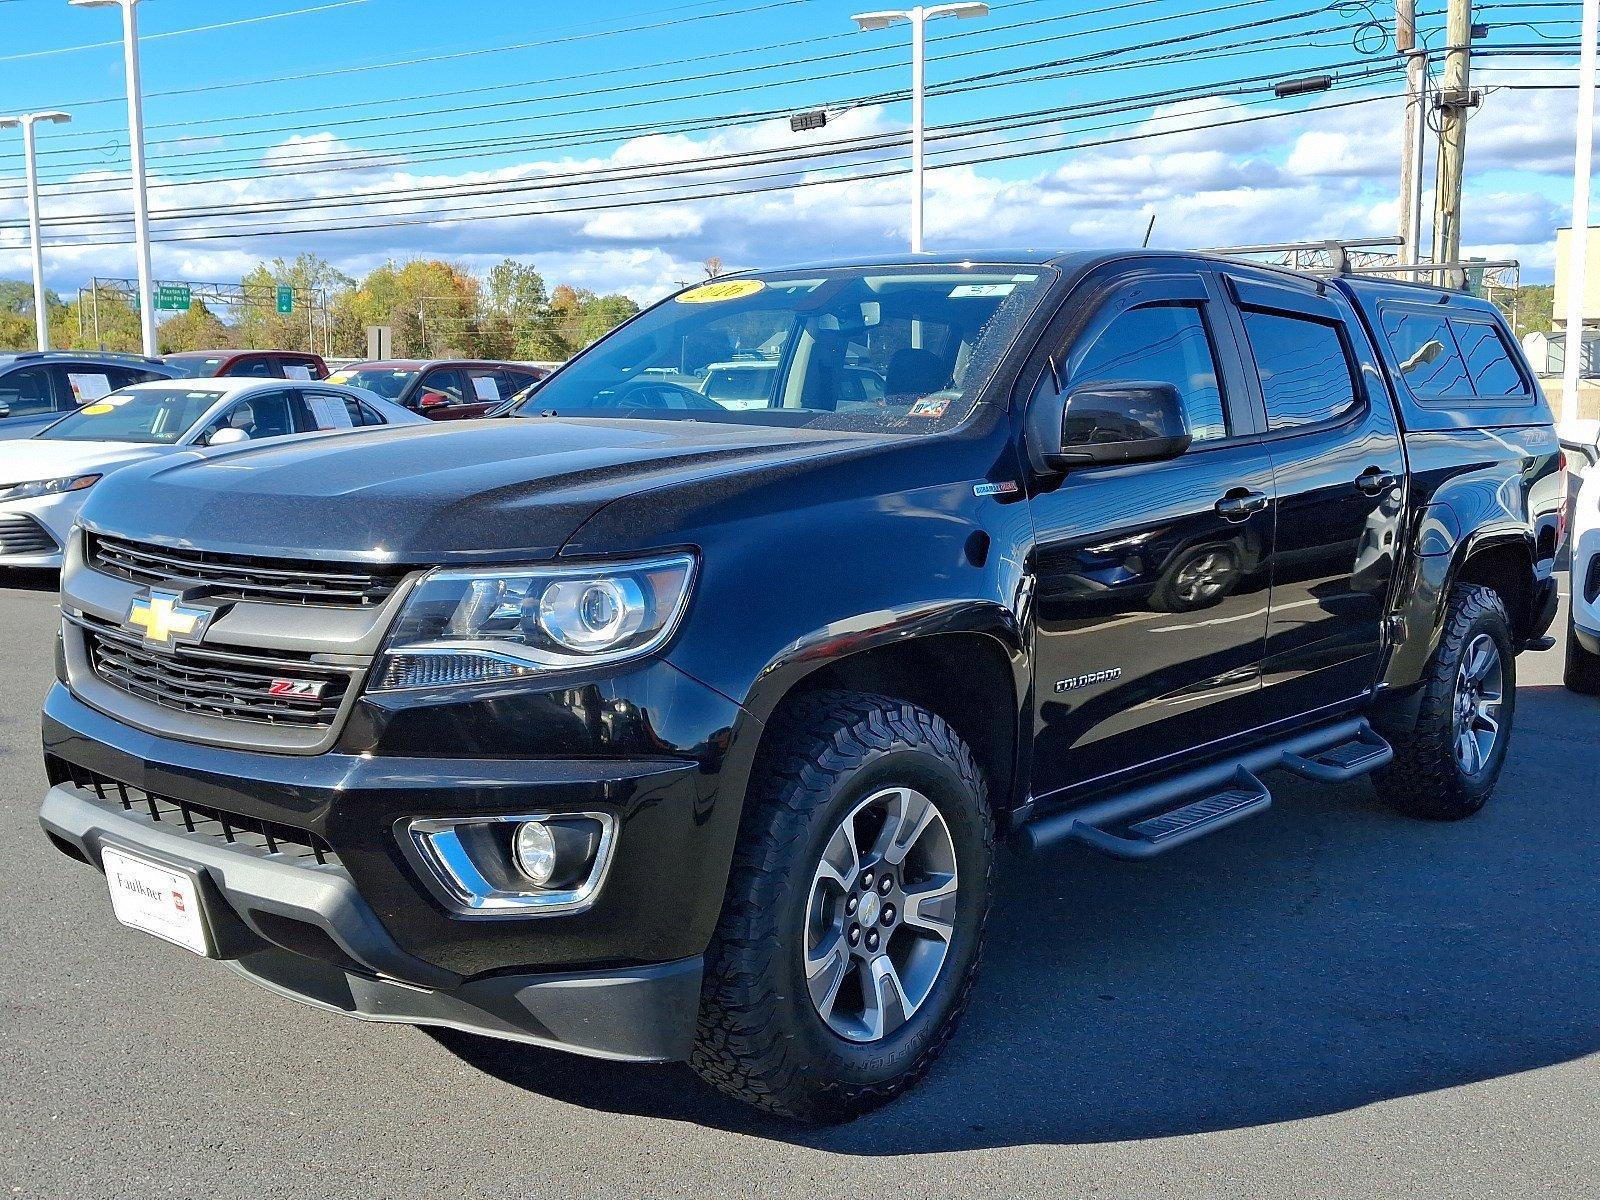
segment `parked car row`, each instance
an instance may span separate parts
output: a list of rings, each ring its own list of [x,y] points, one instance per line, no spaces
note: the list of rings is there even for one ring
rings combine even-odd
[[[59,568],[74,519],[94,486],[112,471],[149,458],[208,447],[356,428],[425,423],[424,418],[363,390],[316,380],[302,382],[273,379],[157,379],[103,395],[24,437],[0,445],[0,566],[20,568]]]

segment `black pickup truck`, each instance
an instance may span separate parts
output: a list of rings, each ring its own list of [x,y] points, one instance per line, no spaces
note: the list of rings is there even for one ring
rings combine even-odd
[[[1516,656],[1549,643],[1564,483],[1552,418],[1507,326],[1490,303],[1436,287],[1301,274],[1190,254],[1009,252],[822,265],[719,279],[653,306],[556,372],[506,419],[213,450],[121,472],[96,489],[67,553],[58,676],[44,708],[45,831],[64,852],[107,872],[116,915],[311,1005],[370,1019],[446,1026],[624,1060],[687,1060],[716,1087],[768,1110],[807,1120],[843,1120],[914,1083],[947,1042],[971,992],[1002,838],[1024,853],[1070,841],[1128,861],[1158,855],[1268,809],[1277,772],[1338,784],[1372,773],[1378,793],[1401,812],[1447,820],[1472,815],[1491,794],[1512,730]],[[764,364],[735,409],[704,394],[706,372],[729,361]]]

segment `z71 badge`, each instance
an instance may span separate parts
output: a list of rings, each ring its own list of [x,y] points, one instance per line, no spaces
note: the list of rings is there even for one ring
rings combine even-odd
[[[1056,681],[1053,691],[1060,693],[1076,690],[1096,684],[1117,679],[1122,675],[1122,668],[1117,667]]]
[[[326,686],[326,681],[320,681],[293,679],[273,679],[267,692],[271,697],[302,699],[320,699]]]

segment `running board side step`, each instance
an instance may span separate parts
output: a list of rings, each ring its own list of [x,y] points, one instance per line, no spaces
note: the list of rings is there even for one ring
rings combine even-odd
[[[1150,858],[1189,843],[1270,808],[1272,795],[1257,773],[1282,768],[1308,779],[1333,783],[1344,782],[1388,764],[1393,759],[1393,748],[1362,719],[1353,719],[1287,738],[1167,779],[1064,812],[1050,813],[1019,827],[1012,835],[1013,848],[1027,855],[1064,840],[1076,841],[1111,856],[1132,861]]]

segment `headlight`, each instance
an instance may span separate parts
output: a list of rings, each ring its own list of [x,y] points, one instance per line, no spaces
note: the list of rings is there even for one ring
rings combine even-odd
[[[406,601],[374,673],[372,690],[384,691],[489,682],[620,661],[650,653],[669,639],[686,606],[696,561],[690,554],[679,554],[637,562],[490,570],[440,570],[427,575]]]
[[[4,501],[39,497],[83,490],[98,482],[102,477],[99,473],[20,483],[0,487],[0,501]]]

